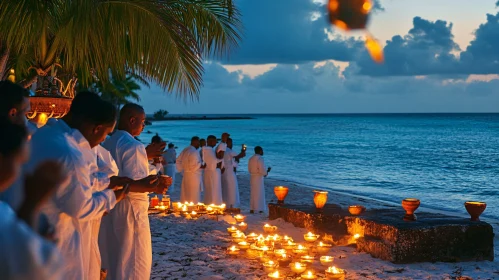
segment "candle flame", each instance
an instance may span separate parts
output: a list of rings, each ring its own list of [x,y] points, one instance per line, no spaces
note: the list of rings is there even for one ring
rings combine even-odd
[[[334,266],[330,267],[325,271],[327,272],[335,274],[341,274],[344,272],[340,269],[338,269]]]
[[[354,237],[354,239],[358,239],[360,236],[360,234],[356,234],[352,237]]]
[[[380,45],[378,41],[369,35],[368,35],[365,42],[366,49],[367,49],[371,57],[375,62],[379,63],[383,63],[384,61],[383,49],[381,45]]]
[[[191,212],[192,215],[196,215],[198,213],[194,211]]]
[[[301,250],[305,248],[301,245],[298,245],[298,249]]]
[[[232,251],[235,251],[237,248],[234,246],[230,247],[231,252]]]
[[[313,275],[311,271],[308,271],[307,274],[308,276],[312,276]]]
[[[270,227],[270,225],[269,224],[265,224],[264,227]]]
[[[295,267],[299,269],[300,268],[302,268],[302,264],[298,262],[295,262]]]
[[[275,277],[276,278],[280,276],[279,273],[279,271],[275,271],[274,273],[268,274],[272,277]]]
[[[268,263],[271,265],[275,264],[274,263],[271,259]]]

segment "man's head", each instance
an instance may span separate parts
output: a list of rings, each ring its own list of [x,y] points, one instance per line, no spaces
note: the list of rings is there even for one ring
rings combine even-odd
[[[264,155],[263,148],[259,146],[257,146],[254,148],[255,154],[257,154],[262,156]]]
[[[117,109],[110,103],[101,99],[97,94],[85,91],[77,94],[73,100],[66,119],[71,127],[78,129],[87,140],[92,148],[98,145],[105,140],[108,135],[113,131],[116,123]]]
[[[146,118],[145,112],[142,106],[133,103],[129,103],[124,105],[120,112],[119,123],[118,128],[121,130],[125,130],[133,136],[139,136],[143,130],[145,126],[145,122]]]
[[[200,145],[200,142],[199,137],[195,136],[191,138],[191,146],[196,147],[194,148],[198,149]]]
[[[226,143],[228,148],[232,149],[233,147],[233,143],[232,138],[228,138]]]
[[[151,142],[151,144],[158,143],[159,143],[163,142],[162,138],[157,134],[156,135],[152,137]]]
[[[30,103],[28,98],[29,94],[29,91],[20,86],[9,81],[0,81],[0,118],[7,118],[15,124],[26,125],[26,115],[30,109]]]
[[[206,146],[206,141],[204,138],[199,140],[200,144],[201,148],[202,147]]]
[[[169,143],[168,146],[169,149],[174,148],[174,144],[173,143]]]
[[[11,185],[18,176],[22,165],[24,163],[28,160],[29,154],[29,149],[27,144],[28,134],[25,127],[21,125],[12,123],[11,121],[5,118],[0,118],[0,131],[2,131],[2,137],[0,137],[0,193]]]
[[[226,132],[224,132],[221,137],[221,141],[224,143],[227,143],[228,139],[230,136],[230,134]]]
[[[209,135],[207,138],[207,146],[211,147],[215,147],[217,143],[217,139],[216,136],[212,135]]]

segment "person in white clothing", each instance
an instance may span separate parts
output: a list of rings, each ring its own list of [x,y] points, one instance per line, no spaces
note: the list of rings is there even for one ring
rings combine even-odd
[[[148,160],[151,166],[150,169],[153,171],[149,173],[151,174],[158,174],[163,175],[164,170],[164,160],[162,156],[162,154],[160,157],[156,157]],[[157,134],[151,138],[151,144],[156,144],[161,146],[163,151],[166,146],[166,142]]]
[[[254,150],[255,154],[249,159],[248,164],[248,170],[250,174],[250,191],[251,195],[250,200],[250,213],[254,213],[256,211],[262,212],[266,211],[267,207],[265,199],[264,178],[267,176],[271,169],[270,167],[266,168],[263,157],[264,153],[262,148],[260,146],[256,146]]]
[[[185,202],[190,202],[197,203],[201,202],[201,180],[202,182],[201,172],[204,167],[202,163],[200,155],[197,149],[198,149],[200,144],[199,137],[195,136],[191,138],[191,144],[183,150],[177,159],[176,163],[176,167],[179,172],[183,172],[183,175],[181,187],[180,201]]]
[[[222,188],[223,202],[231,208],[238,208],[240,203],[238,183],[235,171],[234,163],[241,158],[245,157],[245,151],[243,150],[239,153],[232,150],[233,144],[232,139],[228,137],[227,142],[227,146],[226,150],[224,154],[224,166],[225,170],[222,176]]]
[[[164,167],[164,173],[172,178],[172,184],[168,190],[170,193],[173,192],[174,188],[176,173],[176,151],[175,147],[173,143],[169,143],[168,145],[168,149],[166,151],[163,155]]]
[[[200,146],[198,149],[199,149],[199,152],[200,156],[203,166],[205,166],[205,163],[203,159],[203,154],[202,150],[206,145],[206,139],[203,138],[199,140]],[[204,192],[204,184],[203,180],[204,176],[204,169],[205,168],[201,169],[201,192]]]
[[[218,159],[214,149],[216,145],[217,141],[216,137],[213,135],[207,136],[207,146],[203,148],[203,157],[206,167],[204,170],[204,176],[203,180],[204,184],[204,203],[208,205],[209,204],[221,205],[223,202],[221,184],[221,175],[222,171],[219,164],[224,160],[222,159]]]
[[[148,213],[149,202],[148,197],[149,192],[162,194],[171,183],[171,178],[167,177],[149,176],[149,159],[161,157],[162,149],[160,144],[152,144],[146,147],[134,138],[140,135],[145,125],[145,113],[143,108],[136,104],[128,103],[121,109],[120,114],[118,128],[109,139],[104,142],[103,147],[109,151],[116,162],[120,176],[128,177],[135,181],[130,184],[130,194],[122,201],[106,216],[102,220],[99,241],[100,250],[108,259],[102,259],[102,266],[108,270],[107,279],[112,280],[130,279],[137,280],[149,280],[152,263],[152,247]]]
[[[55,245],[37,234],[32,230],[36,226],[34,217],[40,205],[44,203],[57,187],[65,179],[62,166],[53,162],[47,162],[38,166],[34,173],[26,176],[20,176],[21,165],[29,158],[28,134],[24,126],[15,124],[5,119],[0,117],[0,131],[4,133],[0,139],[0,192],[5,191],[18,176],[22,177],[24,182],[26,198],[21,204],[20,210],[16,213],[7,203],[0,201],[0,249],[0,278],[7,280],[37,279],[42,280],[56,280],[63,279],[62,274],[64,263]]]
[[[67,263],[62,274],[65,279],[92,279],[99,276],[89,275],[90,250],[91,246],[87,242],[91,240],[91,232],[90,221],[101,216],[115,206],[116,202],[122,199],[128,191],[124,188],[117,190],[118,185],[110,184],[106,190],[96,192],[92,191],[92,182],[90,167],[96,158],[92,149],[104,140],[107,135],[113,130],[116,122],[116,108],[110,103],[102,100],[98,95],[88,92],[79,92],[73,100],[68,114],[61,120],[50,119],[45,126],[39,129],[31,138],[32,155],[26,169],[28,173],[41,163],[48,160],[54,160],[62,164],[69,179],[58,187],[57,191],[43,207],[41,211],[46,215],[50,224],[54,225],[58,241],[57,245]]]

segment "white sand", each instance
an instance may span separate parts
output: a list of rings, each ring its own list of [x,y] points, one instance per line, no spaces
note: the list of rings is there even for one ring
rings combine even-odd
[[[153,247],[153,265],[151,279],[267,279],[267,273],[263,271],[260,261],[248,259],[242,256],[236,257],[228,257],[225,252],[226,248],[232,245],[231,239],[226,230],[236,221],[230,216],[225,216],[218,221],[208,219],[203,217],[197,220],[188,220],[180,216],[159,214],[150,216]],[[423,263],[403,265],[397,265],[374,258],[367,254],[356,252],[354,247],[333,247],[328,255],[335,257],[334,265],[347,271],[346,279],[457,279],[462,276],[467,276],[476,279],[499,279],[499,261],[489,262],[441,263]],[[285,234],[294,238],[296,242],[304,243],[303,236],[306,231],[282,220],[269,221],[264,214],[249,214],[249,177],[243,174],[238,176],[239,181],[243,214],[247,216],[247,222],[249,226],[247,232],[263,233],[262,226],[266,223],[277,226],[281,235]],[[267,202],[276,199],[273,193],[273,185],[285,185],[291,188],[286,201],[291,201],[295,204],[313,204],[311,190],[296,184],[266,178]],[[361,199],[363,204],[369,208],[391,207],[381,202],[362,199],[339,193],[330,194],[329,202],[346,206],[359,203]],[[320,279],[324,279],[324,267],[317,261],[313,268],[317,273]],[[176,190],[172,195],[172,201],[178,201],[181,176],[177,176]],[[300,277],[289,275],[287,279],[300,279]]]

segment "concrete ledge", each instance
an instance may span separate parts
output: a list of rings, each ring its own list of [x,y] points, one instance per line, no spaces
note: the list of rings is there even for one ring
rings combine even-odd
[[[402,208],[398,209],[370,209],[360,216],[351,216],[347,210],[333,204],[327,204],[322,213],[317,213],[314,206],[308,205],[286,205],[269,204],[269,220],[280,218],[295,225],[317,233],[332,235],[336,245],[345,245],[352,242],[352,236],[357,233],[361,236],[356,242],[358,251],[366,252],[377,258],[397,263],[432,262],[440,261],[445,262],[488,260],[492,261],[494,257],[493,242],[494,235],[492,226],[485,222],[472,222],[467,219],[421,212],[417,212],[418,220],[413,222],[403,221],[404,212]]]

